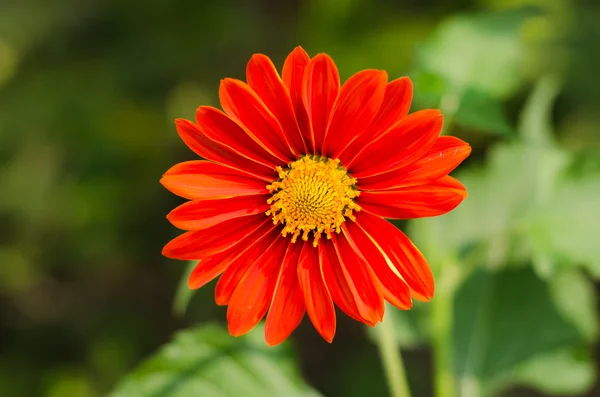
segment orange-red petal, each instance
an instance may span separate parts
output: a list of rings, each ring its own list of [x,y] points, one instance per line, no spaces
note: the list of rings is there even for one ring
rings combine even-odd
[[[310,60],[305,70],[303,78],[302,97],[306,109],[312,126],[312,141],[314,141],[316,153],[320,153],[327,128],[340,87],[340,80],[337,68],[332,59],[327,54],[320,54]]]
[[[359,178],[371,176],[388,172],[401,168],[415,161],[426,153],[440,134],[443,122],[443,117],[438,110],[423,110],[412,114],[404,118],[392,128],[378,138],[367,145],[354,159],[349,161],[346,165],[354,177]]]
[[[336,330],[336,319],[334,306],[326,284],[325,283],[321,266],[319,259],[319,251],[313,247],[311,242],[304,242],[299,260],[297,272],[301,290],[303,296],[307,314],[315,328],[324,339],[331,343],[334,337]]]
[[[254,263],[273,243],[277,238],[280,233],[280,227],[273,225],[272,221],[268,219],[269,228],[267,232],[259,236],[252,240],[248,240],[241,252],[235,257],[232,263],[219,279],[215,288],[215,300],[218,305],[223,306],[228,304],[236,288],[248,270]]]
[[[240,336],[250,331],[265,315],[272,297],[277,280],[278,270],[282,263],[289,241],[280,235],[277,239],[254,263],[246,273],[235,289],[228,306],[227,315],[229,333],[233,336]]]
[[[205,136],[215,142],[227,147],[245,157],[259,163],[272,168],[278,165],[282,165],[282,162],[270,153],[252,138],[250,132],[247,131],[235,121],[220,110],[209,106],[200,106],[196,112],[196,119],[198,127]]]
[[[211,140],[202,133],[196,124],[184,119],[176,119],[175,122],[177,130],[181,138],[189,148],[201,157],[226,165],[265,181],[273,181],[276,177],[275,170],[264,165],[248,159],[229,147]]]
[[[254,195],[252,196],[242,196],[222,199],[189,201],[177,207],[167,215],[168,220],[176,227],[185,230],[202,230],[228,220],[266,212],[270,206],[267,202],[269,195]]]
[[[392,81],[387,84],[383,100],[375,117],[362,134],[361,134],[342,151],[339,156],[340,160],[344,164],[355,156],[366,145],[386,132],[408,114],[412,98],[413,88],[411,80],[407,77],[403,77]]]
[[[166,172],[159,182],[173,193],[184,198],[192,200],[213,199],[262,194],[268,194],[267,183],[230,167],[204,160],[197,160],[178,163]]]
[[[225,250],[233,246],[241,239],[261,226],[268,218],[263,214],[259,214],[228,220],[220,223],[206,229],[187,232],[170,241],[163,249],[162,254],[167,257],[174,259],[191,260],[201,259]]]
[[[357,201],[362,209],[385,218],[400,219],[407,219],[438,216],[446,213],[452,210],[462,202],[467,196],[465,187],[453,177],[445,176],[435,181],[421,185],[411,186],[393,190],[369,191],[362,191]]]
[[[361,135],[368,127],[376,115],[383,101],[387,80],[387,72],[375,70],[364,70],[353,75],[341,87],[322,146],[322,154],[332,158],[338,158],[339,154],[346,148],[351,141]]]
[[[371,177],[360,179],[358,184],[359,190],[387,190],[428,183],[447,175],[459,165],[471,152],[471,147],[465,142],[455,137],[449,136],[441,136],[423,157],[403,168],[390,172]]]
[[[305,310],[304,302],[298,279],[297,271],[299,258],[302,248],[302,244],[298,243],[294,244],[288,244],[287,251],[283,260],[277,279],[271,302],[266,319],[264,331],[266,343],[271,346],[277,345],[285,340],[300,323],[304,315]]]
[[[302,84],[304,72],[311,59],[302,47],[296,47],[285,60],[282,72],[282,78],[284,84],[288,90],[293,106],[294,111],[298,124],[303,136],[308,152],[312,153],[316,153],[309,120],[307,112],[302,99]]]
[[[349,244],[356,254],[360,256],[362,260],[370,266],[375,276],[382,286],[383,296],[388,302],[397,307],[404,310],[411,309],[412,303],[410,289],[399,273],[395,272],[391,264],[388,264],[384,254],[362,229],[353,222],[347,222],[342,226],[342,230]]]
[[[235,79],[227,78],[222,80],[219,90],[220,101],[223,109],[228,115],[245,127],[262,146],[284,163],[288,163],[297,158],[292,148],[288,142],[278,121],[265,105],[255,92],[245,82]]]
[[[325,281],[329,289],[332,299],[341,310],[351,317],[368,325],[373,326],[382,319],[383,309],[382,294],[366,271],[362,263],[350,262],[346,256],[347,252],[343,252],[333,240],[323,240],[319,242],[319,253]],[[381,299],[381,305],[377,304]]]
[[[245,252],[248,246],[259,240],[273,228],[272,222],[265,221],[261,226],[246,236],[230,248],[224,251],[201,260],[193,270],[188,280],[188,286],[192,289],[197,289],[202,287],[222,273]]]
[[[428,300],[434,295],[434,281],[432,273],[425,258],[413,244],[407,236],[394,226],[385,220],[377,216],[361,211],[356,216],[357,220],[357,224],[379,248],[386,256],[411,289],[413,297],[420,300]]]
[[[248,84],[260,98],[266,106],[279,122],[288,142],[290,143],[293,152],[296,156],[307,153],[307,148],[295,117],[294,108],[290,96],[270,58],[262,54],[254,54],[247,65],[246,74]]]

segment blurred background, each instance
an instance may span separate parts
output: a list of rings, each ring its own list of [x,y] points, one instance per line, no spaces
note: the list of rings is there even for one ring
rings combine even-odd
[[[414,396],[599,396],[598,304],[600,269],[600,2],[593,0],[220,0],[1,0],[0,5],[0,396],[95,397],[114,391],[117,396],[238,396],[264,395],[387,396],[386,386],[371,331],[340,315],[334,344],[323,342],[306,319],[284,348],[265,351],[260,335],[237,340],[223,335],[224,309],[213,304],[213,284],[191,295],[179,284],[189,271],[188,264],[161,257],[162,246],[177,233],[164,216],[182,201],[162,188],[157,181],[173,163],[195,158],[177,137],[173,122],[176,117],[193,118],[197,105],[216,104],[220,78],[244,78],[246,62],[254,52],[269,54],[279,68],[293,47],[300,44],[312,55],[325,51],[335,59],[343,79],[364,68],[386,69],[391,78],[409,74],[416,86],[412,111],[430,106],[443,109],[447,132],[469,141],[475,151],[456,173],[471,195],[454,213],[438,218],[399,224],[427,256],[437,276],[436,299],[407,313],[390,308],[385,316],[395,324]],[[194,351],[201,356],[215,348],[232,359],[206,368],[179,356]],[[152,388],[156,371],[184,388]],[[260,374],[233,377],[241,364],[260,369]],[[184,327],[173,345],[139,366]],[[239,344],[250,344],[250,353],[235,350]]]

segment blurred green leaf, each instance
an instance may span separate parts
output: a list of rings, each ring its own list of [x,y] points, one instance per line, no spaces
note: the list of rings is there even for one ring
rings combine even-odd
[[[565,319],[570,320],[573,325],[577,327],[579,331],[588,341],[593,342],[598,334],[598,314],[597,299],[593,283],[586,277],[578,269],[570,268],[559,273],[550,280],[550,290],[555,303],[558,309]]]
[[[556,193],[547,201],[535,209],[528,220],[527,227],[527,236],[533,250],[538,255],[552,256],[558,264],[573,264],[585,266],[595,278],[600,278],[600,245],[597,238],[600,234],[600,206],[597,201],[600,196],[600,175],[592,175],[581,179],[566,179],[559,182]]]
[[[492,133],[500,135],[514,135],[514,130],[510,125],[503,113],[501,104],[495,99],[483,91],[475,89],[467,89],[461,98],[459,107],[455,115],[455,122],[462,126],[483,132]]]
[[[454,331],[455,370],[461,382],[476,382],[481,384],[513,369],[535,355],[583,342],[583,338],[576,328],[563,318],[554,305],[547,285],[535,276],[531,268],[523,267],[516,269],[505,269],[499,272],[478,271],[463,284],[456,297],[455,306]]]
[[[525,47],[519,35],[519,28],[526,19],[540,12],[537,8],[526,7],[502,12],[473,15],[464,15],[445,20],[420,52],[420,63],[423,69],[436,73],[445,78],[458,92],[470,87],[478,89],[498,98],[505,98],[521,84],[524,76],[521,70]]]
[[[552,394],[560,394],[577,395],[585,393],[593,386],[596,376],[596,369],[592,359],[589,355],[584,354],[580,354],[572,349],[562,349],[557,351],[538,355],[527,361],[522,365],[516,368],[512,376],[514,383],[535,388],[545,393]]]
[[[198,261],[190,261],[183,272],[176,291],[173,303],[173,313],[179,317],[183,317],[185,314],[189,303],[194,294],[195,290],[190,289],[188,285],[188,280],[191,273],[198,263]]]
[[[115,397],[160,397],[178,397],[199,396],[206,397],[243,396],[247,397],[280,396],[318,396],[318,393],[303,383],[295,367],[292,353],[286,345],[270,348],[265,345],[262,333],[258,329],[240,338],[233,338],[227,332],[216,326],[205,326],[180,332],[173,340],[124,379],[110,396]]]

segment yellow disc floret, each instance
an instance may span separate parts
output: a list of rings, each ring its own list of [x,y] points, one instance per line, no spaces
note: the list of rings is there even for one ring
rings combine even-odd
[[[313,245],[316,247],[323,233],[330,239],[332,232],[340,233],[340,227],[347,218],[355,220],[352,211],[359,211],[360,207],[352,200],[361,193],[355,188],[356,179],[349,176],[344,168],[340,167],[338,159],[332,160],[325,157],[310,155],[293,162],[285,169],[278,167],[279,180],[267,186],[273,195],[267,202],[272,205],[266,214],[272,215],[274,224],[280,223],[284,225],[282,231],[284,237],[288,234],[292,234],[292,242],[296,241],[298,236],[302,233],[302,240],[307,241],[312,230],[314,238]]]

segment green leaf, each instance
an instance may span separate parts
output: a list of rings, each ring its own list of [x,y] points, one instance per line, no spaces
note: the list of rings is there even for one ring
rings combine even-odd
[[[527,7],[503,12],[459,16],[446,20],[427,43],[420,53],[420,64],[423,69],[443,76],[454,87],[459,91],[468,88],[476,88],[498,98],[505,98],[515,91],[523,81],[522,65],[525,53],[524,43],[519,35],[519,28],[526,19],[539,13],[539,9]]]
[[[482,132],[492,133],[500,135],[514,135],[514,130],[510,125],[503,113],[501,104],[495,99],[483,91],[475,89],[467,89],[460,100],[460,104],[455,115],[455,121],[460,125],[469,128],[478,130]]]
[[[558,274],[550,280],[550,290],[554,301],[562,316],[570,321],[589,342],[593,342],[598,334],[598,314],[597,299],[594,285],[578,269],[570,268]]]
[[[292,353],[286,345],[270,348],[266,346],[261,332],[257,330],[237,339],[232,337],[218,326],[204,326],[178,333],[173,340],[124,379],[109,397],[186,397],[193,396],[212,397],[315,396],[320,395],[302,381],[295,367]]]
[[[190,275],[192,271],[197,265],[198,261],[190,261],[187,266],[179,282],[175,295],[173,303],[173,313],[179,317],[183,317],[185,314],[190,301],[193,296],[195,291],[188,287],[188,280]]]
[[[477,272],[464,283],[458,292],[455,302],[454,333],[455,371],[462,383],[475,382],[479,384],[485,383],[527,361],[531,356],[584,342],[583,338],[576,328],[563,318],[554,305],[546,284],[536,277],[531,268],[522,267],[515,269],[505,269],[499,272]]]
[[[570,395],[581,395],[589,391],[596,379],[597,371],[594,364],[593,359],[586,354],[580,354],[572,349],[562,349],[557,351],[538,355],[529,360],[517,368],[512,375],[512,383],[535,388],[545,393],[551,394]]]
[[[527,236],[534,252],[540,255],[553,256],[558,264],[567,265],[572,265],[576,264],[585,266],[596,279],[600,278],[600,245],[597,238],[600,234],[600,206],[597,201],[600,196],[600,176],[593,175],[583,178],[562,180],[558,184],[556,193],[546,202],[539,206],[527,221]]]

